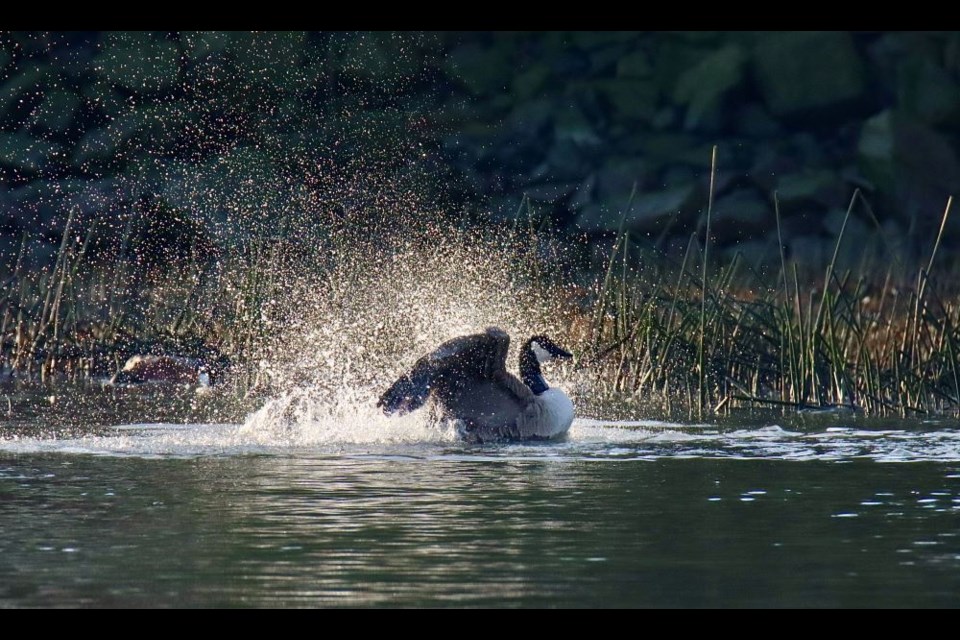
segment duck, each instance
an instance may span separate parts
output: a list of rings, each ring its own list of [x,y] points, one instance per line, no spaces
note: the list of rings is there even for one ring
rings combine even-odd
[[[519,356],[520,379],[506,371],[506,359],[510,342],[509,334],[497,327],[487,327],[483,333],[461,336],[443,343],[430,353],[420,358],[409,371],[396,380],[379,398],[377,404],[387,415],[404,414],[419,408],[429,400],[439,408],[442,418],[456,421],[459,434],[468,442],[544,440],[560,439],[566,435],[574,419],[574,404],[563,390],[548,385],[542,374],[541,365],[556,359],[570,359],[573,355],[544,335],[535,335],[522,344]]]
[[[219,361],[212,365],[202,358],[191,358],[175,355],[136,354],[128,358],[123,366],[112,378],[108,384],[113,385],[168,384],[189,385],[196,385],[203,388],[208,387],[215,381],[212,376],[221,373]]]

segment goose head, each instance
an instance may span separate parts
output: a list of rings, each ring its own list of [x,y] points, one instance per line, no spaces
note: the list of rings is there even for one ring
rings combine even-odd
[[[520,371],[523,382],[537,395],[541,394],[549,388],[542,376],[541,365],[556,359],[567,359],[572,358],[572,354],[561,347],[544,335],[535,335],[525,342],[520,351]]]

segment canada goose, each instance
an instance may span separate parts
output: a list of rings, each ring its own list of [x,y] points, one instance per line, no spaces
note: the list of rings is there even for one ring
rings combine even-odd
[[[534,336],[525,342],[520,351],[520,379],[506,371],[506,360],[510,339],[507,333],[496,327],[490,327],[483,333],[459,337],[443,343],[434,351],[418,360],[412,369],[395,381],[376,403],[387,414],[408,412],[417,409],[431,396],[440,408],[444,417],[462,421],[465,438],[470,441],[548,439],[560,437],[568,431],[574,416],[573,403],[561,389],[549,387],[542,376],[540,365],[554,358],[569,358],[573,356],[543,335]]]

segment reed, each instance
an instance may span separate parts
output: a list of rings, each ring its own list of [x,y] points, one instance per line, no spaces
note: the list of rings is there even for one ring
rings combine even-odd
[[[653,249],[640,258],[644,272],[635,278],[611,278],[608,268],[597,303],[603,310],[593,309],[592,341],[581,346],[597,354],[591,361],[595,378],[617,382],[596,387],[610,399],[627,396],[670,412],[679,405],[693,417],[703,417],[705,407],[716,414],[747,407],[772,407],[785,410],[845,408],[871,415],[960,414],[960,375],[957,364],[960,305],[953,273],[936,273],[935,263],[952,202],[948,201],[928,259],[905,292],[906,274],[898,271],[901,259],[892,260],[885,270],[862,264],[859,273],[839,270],[838,259],[851,213],[858,207],[868,207],[858,190],[852,196],[830,260],[820,278],[801,280],[799,264],[789,262],[784,252],[778,199],[774,193],[774,219],[778,229],[780,268],[774,283],[744,268],[738,254],[726,264],[709,263],[705,251],[695,256],[696,234],[692,237],[679,268]],[[614,246],[618,252],[625,242],[620,240]],[[623,326],[638,328],[624,334]]]
[[[228,310],[239,299],[259,308],[264,269],[252,268],[246,252],[222,261],[213,276],[209,264],[191,258],[165,272],[145,273],[138,261],[142,255],[141,236],[135,229],[137,222],[129,217],[117,247],[108,261],[90,256],[90,247],[99,230],[96,220],[88,221],[82,236],[77,236],[78,211],[68,212],[58,250],[48,266],[32,271],[23,266],[32,238],[24,234],[18,255],[8,278],[0,286],[0,363],[4,379],[46,384],[110,377],[134,353],[164,352],[192,356],[208,355],[212,349],[233,349],[254,331],[259,314],[244,314],[245,324],[237,322],[238,314]]]

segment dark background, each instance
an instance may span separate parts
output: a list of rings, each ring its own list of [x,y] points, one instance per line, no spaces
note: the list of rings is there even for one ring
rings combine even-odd
[[[337,215],[372,226],[417,224],[416,216],[393,216],[394,209],[441,211],[450,225],[531,224],[604,251],[621,225],[636,239],[669,254],[681,251],[692,232],[703,231],[709,196],[711,148],[719,149],[711,237],[720,260],[739,252],[753,265],[779,260],[774,203],[777,194],[788,256],[816,265],[828,259],[855,189],[865,197],[851,209],[845,257],[853,261],[868,243],[879,243],[902,258],[924,258],[933,244],[948,195],[960,185],[960,34],[953,32],[497,32],[441,33],[193,32],[0,32],[0,257],[8,272],[19,257],[35,268],[54,260],[70,210],[76,231],[97,224],[90,256],[110,259],[132,224],[139,229],[144,262],[164,263],[188,251],[218,251],[267,233],[279,233],[285,213]],[[943,247],[956,248],[957,216],[948,224]]]

